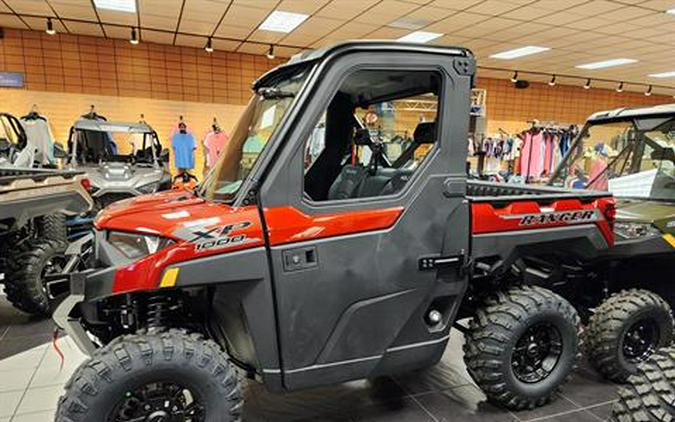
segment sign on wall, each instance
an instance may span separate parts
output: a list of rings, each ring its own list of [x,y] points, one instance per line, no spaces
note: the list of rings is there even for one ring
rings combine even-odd
[[[471,104],[470,115],[475,116],[486,116],[486,89],[472,89],[471,94]]]
[[[23,73],[15,72],[0,72],[0,87],[18,88],[22,88],[24,85],[24,77]]]

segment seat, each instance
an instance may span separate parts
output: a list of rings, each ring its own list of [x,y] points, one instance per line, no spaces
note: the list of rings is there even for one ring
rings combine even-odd
[[[336,179],[331,186],[328,193],[328,199],[331,200],[347,199],[356,197],[361,184],[368,174],[368,169],[360,165],[353,165],[345,165]]]

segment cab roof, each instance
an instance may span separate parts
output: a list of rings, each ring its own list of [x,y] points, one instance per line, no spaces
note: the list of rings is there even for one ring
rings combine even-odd
[[[76,121],[72,127],[76,130],[85,130],[99,132],[124,133],[154,133],[154,131],[147,123],[119,122],[101,121],[82,118]]]
[[[620,108],[612,110],[597,112],[591,115],[586,121],[590,123],[603,122],[622,120],[633,118],[658,117],[664,117],[675,116],[675,103],[671,104],[666,104],[647,107],[631,108]]]
[[[386,40],[352,40],[335,44],[314,50],[307,50],[292,56],[289,61],[267,72],[254,82],[253,87],[255,89],[266,84],[277,75],[306,64],[324,59],[330,56],[340,53],[356,51],[379,51],[402,52],[417,52],[474,58],[473,54],[469,49],[461,47],[433,45]]]

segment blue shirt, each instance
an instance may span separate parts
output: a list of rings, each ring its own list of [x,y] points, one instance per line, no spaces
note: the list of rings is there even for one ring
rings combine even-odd
[[[183,133],[177,132],[172,138],[172,147],[174,151],[174,159],[175,167],[179,169],[194,169],[194,157],[195,141],[193,135],[189,133]]]

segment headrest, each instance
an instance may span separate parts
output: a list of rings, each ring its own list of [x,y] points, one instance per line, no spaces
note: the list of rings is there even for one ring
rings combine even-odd
[[[415,130],[413,136],[416,143],[423,144],[428,144],[436,142],[436,122],[423,122],[418,124]]]

